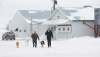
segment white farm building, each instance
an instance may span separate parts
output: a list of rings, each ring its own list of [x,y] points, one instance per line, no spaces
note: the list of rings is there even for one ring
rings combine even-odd
[[[87,36],[92,36],[96,35],[94,33],[94,26],[95,22],[93,21],[95,21],[94,12],[94,8],[90,7],[84,7],[80,8],[58,8],[54,11],[44,10],[45,11],[37,10],[18,10],[12,19],[12,21],[11,19],[8,25],[9,30],[12,31],[16,32],[17,36],[22,37],[26,37],[30,35],[32,31],[33,32],[36,31],[39,35],[40,37],[45,34],[45,31],[49,28],[51,28],[53,32],[55,40],[56,39],[63,38],[67,38],[65,39],[70,38],[76,37]]]

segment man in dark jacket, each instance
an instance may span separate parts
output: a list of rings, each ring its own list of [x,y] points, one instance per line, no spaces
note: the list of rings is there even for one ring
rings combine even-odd
[[[37,47],[37,38],[39,41],[39,37],[37,33],[35,31],[34,34],[33,32],[31,36],[33,43],[33,47]]]
[[[53,34],[51,30],[49,28],[45,33],[45,34],[47,37],[48,47],[51,47],[51,38],[53,38]]]

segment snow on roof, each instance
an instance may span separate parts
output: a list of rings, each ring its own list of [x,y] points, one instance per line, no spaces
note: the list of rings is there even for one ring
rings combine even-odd
[[[33,10],[35,12],[31,13],[30,12],[31,10],[19,10],[19,11],[25,18],[30,19],[30,18],[35,19],[44,19],[49,17],[50,15],[50,11],[43,11],[37,10]]]
[[[65,21],[65,18],[61,18],[58,20],[48,20],[51,16],[50,15],[50,11],[45,10],[47,11],[34,10],[19,10],[20,14],[22,14],[27,20],[26,21],[27,23],[31,23],[31,21],[30,20],[31,18],[33,22],[32,23],[39,24],[59,24],[64,23],[68,21],[67,18]],[[59,16],[60,14],[60,12],[59,14],[57,10],[55,13],[54,11],[54,17],[56,15],[58,14],[55,14],[56,13],[58,13]],[[71,12],[69,9],[67,14],[66,12],[66,14],[67,16],[71,15],[68,13]],[[71,18],[68,17],[70,20]],[[65,17],[62,15],[61,15],[61,16]],[[67,12],[67,10],[65,11]],[[63,9],[63,11],[64,11],[64,10]],[[52,17],[53,17],[53,16],[52,16]]]
[[[55,11],[43,10],[45,11],[37,10],[19,10],[20,14],[24,16],[27,20],[25,20],[29,23],[31,23],[31,20],[29,19],[32,19],[32,22],[36,24],[58,24],[67,22],[69,20],[89,20],[90,18],[90,20],[94,19],[94,13],[92,13],[90,14],[90,11],[88,13],[85,11],[89,10],[91,10],[91,12],[93,12],[93,9],[91,8],[84,8],[86,9],[82,8],[56,8],[56,10]]]
[[[43,11],[39,10],[33,10],[35,12],[31,13],[28,13],[32,10],[20,10],[19,11],[25,18],[30,19],[30,18],[35,19],[45,19],[51,16],[50,15],[51,12],[48,10]],[[71,14],[71,12],[78,12],[75,10],[70,10],[62,9],[62,11],[66,16],[70,16]]]
[[[59,15],[63,14],[62,17],[64,16],[67,17],[71,20],[90,20],[94,20],[94,8],[57,8],[55,11],[54,10],[52,15],[56,16],[57,15],[61,16]],[[33,18],[31,19],[48,19],[51,15],[51,11],[47,10],[42,11],[40,10],[19,10],[19,11],[25,18],[29,19]],[[30,11],[33,11],[33,13],[31,12],[30,14]],[[87,11],[87,12],[86,13],[86,11]],[[71,18],[69,18],[69,17],[70,17]],[[82,18],[83,16],[83,19]]]

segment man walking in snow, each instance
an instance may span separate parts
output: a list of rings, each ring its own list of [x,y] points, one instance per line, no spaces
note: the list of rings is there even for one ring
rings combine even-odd
[[[32,37],[33,47],[35,47],[36,49],[37,45],[37,38],[39,41],[39,37],[37,33],[35,31],[33,34],[32,32],[31,39]]]
[[[45,33],[45,34],[47,37],[48,47],[51,47],[51,38],[53,38],[53,34],[51,30],[49,28]]]

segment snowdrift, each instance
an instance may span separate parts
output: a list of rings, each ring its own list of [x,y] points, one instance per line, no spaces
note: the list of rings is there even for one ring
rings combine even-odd
[[[46,48],[42,48],[38,46],[38,48],[29,47],[15,48],[16,46],[15,45],[15,41],[0,41],[0,57],[35,57],[33,56],[38,57],[84,57],[82,56],[87,57],[100,57],[100,53],[99,55],[100,51],[100,38],[95,38],[87,36],[83,37],[75,38],[72,39],[64,40],[53,40],[52,42],[52,46],[53,47],[49,48],[44,47]],[[6,47],[2,46],[4,45],[2,44],[7,45]]]

